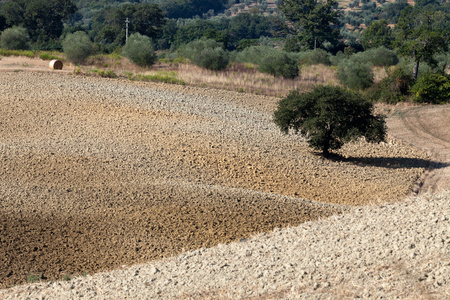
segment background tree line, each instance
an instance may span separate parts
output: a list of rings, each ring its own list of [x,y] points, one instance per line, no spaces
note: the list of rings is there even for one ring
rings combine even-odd
[[[192,61],[196,61],[195,54],[199,52],[189,50],[199,46],[193,42],[200,40],[208,41],[200,44],[210,49],[203,53],[217,57],[213,59],[202,58],[202,67],[210,65],[226,67],[228,59],[256,64],[261,71],[266,71],[277,76],[292,78],[298,75],[298,62],[320,61],[326,64],[338,60],[338,75],[341,81],[350,87],[360,89],[368,88],[374,82],[369,68],[376,64],[369,58],[361,59],[364,55],[351,55],[363,51],[384,47],[376,52],[387,61],[394,55],[409,58],[414,65],[411,69],[412,81],[417,80],[421,63],[435,69],[447,64],[445,59],[438,61],[435,54],[448,52],[450,6],[447,1],[433,0],[419,0],[414,8],[402,0],[390,4],[376,5],[371,10],[378,13],[370,18],[367,28],[359,35],[344,25],[346,17],[335,0],[320,1],[314,0],[277,0],[279,14],[274,15],[264,14],[257,10],[241,13],[231,17],[204,12],[219,12],[232,8],[246,6],[256,1],[244,0],[213,1],[205,0],[174,0],[166,1],[150,0],[118,1],[106,0],[94,1],[72,0],[11,0],[0,2],[0,29],[4,30],[2,34],[2,47],[14,47],[40,49],[62,49],[62,41],[69,35],[82,31],[94,45],[87,47],[94,51],[108,53],[115,51],[121,53],[125,43],[125,20],[129,19],[129,34],[137,34],[140,42],[145,41],[145,46],[135,41],[135,45],[142,45],[141,49],[168,50],[189,56]],[[264,0],[257,0],[257,4],[262,5]],[[367,5],[371,0],[364,0]],[[397,24],[392,26],[394,20]]]

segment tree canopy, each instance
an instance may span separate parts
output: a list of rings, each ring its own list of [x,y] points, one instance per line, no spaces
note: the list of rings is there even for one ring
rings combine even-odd
[[[298,30],[299,39],[303,47],[310,49],[323,47],[325,42],[329,42],[334,45],[337,44],[340,37],[339,30],[340,24],[339,17],[341,16],[341,12],[337,8],[338,3],[334,0],[319,1],[315,0],[283,0],[279,6],[280,9],[288,20],[294,23],[295,26]]]
[[[286,98],[282,99],[278,104],[277,110],[274,113],[274,123],[286,134],[291,130],[306,137],[309,145],[314,149],[321,150],[324,156],[328,157],[330,153],[329,151],[341,148],[344,143],[351,141],[359,137],[364,136],[368,142],[379,142],[384,141],[386,133],[386,128],[384,117],[372,114],[373,105],[364,99],[361,94],[345,90],[341,87],[327,86],[316,86],[311,92],[305,93],[301,93],[297,90],[291,91]]]
[[[200,16],[210,10],[219,11],[223,10],[225,8],[225,4],[229,1],[221,0],[167,0],[163,2],[162,1],[161,6],[166,13],[167,17],[172,18],[191,18],[197,15]]]
[[[62,34],[64,27],[63,20],[67,19],[71,14],[75,13],[77,9],[71,0],[12,0],[2,5],[0,13],[4,16],[7,26],[22,26],[27,29],[31,39],[35,42],[47,42],[51,40],[58,39]]]
[[[431,11],[419,8],[415,9],[408,7],[402,14],[396,27],[395,26],[396,38],[395,44],[398,48],[400,54],[414,58],[413,78],[417,79],[420,61],[424,61],[432,65],[436,64],[433,55],[440,52],[447,51],[450,36],[448,31],[449,21],[448,15],[439,11]]]
[[[372,48],[376,48],[384,46],[385,47],[391,49],[394,38],[392,31],[388,24],[386,20],[382,19],[382,20],[372,22],[363,33],[362,38],[362,44],[365,50]]]

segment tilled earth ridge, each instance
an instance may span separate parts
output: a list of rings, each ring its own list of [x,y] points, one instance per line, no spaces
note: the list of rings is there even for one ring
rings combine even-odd
[[[429,163],[424,153],[393,140],[379,145],[371,145],[361,142],[347,146],[340,152],[344,159],[333,161],[323,160],[311,152],[298,136],[281,134],[270,119],[279,99],[214,90],[206,90],[189,87],[139,83],[47,73],[4,72],[0,77],[0,284],[5,287],[25,282],[29,275],[42,274],[43,279],[60,279],[65,275],[91,273],[175,255],[190,250],[226,243],[280,227],[292,226],[341,212],[348,205],[360,205],[380,203],[402,199],[410,193],[414,183]]]
[[[137,265],[104,273],[75,278],[70,281],[46,282],[0,291],[0,297],[7,299],[308,299],[449,299],[450,292],[450,190],[437,194],[411,198],[405,201],[386,205],[355,208],[350,212],[322,220],[307,222],[295,227],[276,229],[270,234],[259,234],[247,240],[207,249],[203,248],[186,252],[178,256],[141,265]]]
[[[388,124],[391,134],[399,139],[412,144],[416,147],[427,151],[432,163],[422,179],[423,184],[420,189],[420,193],[435,193],[443,190],[450,189],[450,105],[441,105],[437,106],[429,106],[397,108],[395,113],[388,120]]]

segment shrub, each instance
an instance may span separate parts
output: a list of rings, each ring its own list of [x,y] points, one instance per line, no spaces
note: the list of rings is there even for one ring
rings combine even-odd
[[[278,51],[274,50],[263,58],[262,62],[259,65],[258,69],[260,72],[272,74],[272,75],[287,78],[296,78],[299,74],[299,69],[297,64],[297,60],[291,55],[283,51]]]
[[[284,51],[280,51],[268,46],[253,46],[245,49],[237,54],[235,58],[237,62],[244,63],[249,63],[257,65],[260,72],[268,73],[277,76],[281,76],[287,78],[294,78],[299,75],[297,53],[288,53]]]
[[[147,36],[139,34],[140,33],[135,33],[130,36],[125,46],[123,47],[122,54],[133,62],[137,65],[144,67],[150,66],[154,64],[157,58],[154,48],[154,44],[151,38]]]
[[[361,136],[365,137],[368,142],[379,142],[385,140],[386,129],[384,117],[372,115],[373,105],[364,99],[362,95],[358,93],[352,92],[340,87],[330,86],[317,86],[310,92],[301,94],[298,90],[290,92],[286,98],[279,101],[277,109],[274,113],[274,121],[281,131],[287,134],[291,130],[306,137],[309,145],[314,149],[321,150],[326,158],[329,154],[329,150],[338,149],[345,143],[353,140]]]
[[[352,60],[348,59],[343,61],[339,64],[337,72],[337,76],[341,84],[343,84],[353,89],[363,90],[369,87],[373,84],[374,75],[371,66],[367,64]]]
[[[383,78],[380,82],[375,84],[366,90],[366,96],[373,102],[382,102],[392,104],[397,104],[395,103],[406,101],[409,95],[409,91],[413,81],[412,75],[405,72],[403,68],[396,68],[391,72],[389,73],[387,77]]]
[[[215,70],[221,70],[226,68],[229,62],[229,55],[228,51],[224,50],[222,44],[212,39],[201,39],[189,43],[185,46],[184,51],[185,56],[189,59],[196,65],[206,69]]]
[[[68,60],[75,64],[83,63],[92,53],[93,45],[89,37],[84,31],[78,31],[72,34],[68,34],[62,43],[63,50]]]
[[[251,46],[246,48],[242,51],[238,53],[237,53],[235,58],[236,62],[245,63],[251,63],[257,65],[258,65],[262,62],[264,57],[268,56],[271,52],[276,51],[273,47],[265,46]]]
[[[388,49],[382,46],[382,47],[370,49],[365,51],[354,54],[350,59],[355,61],[372,64],[374,66],[390,66],[398,64],[399,60],[398,56],[396,55],[394,51]]]
[[[311,50],[299,53],[299,55],[300,63],[308,65],[315,65],[319,64],[330,65],[331,63],[329,57],[329,55],[325,50],[321,49],[314,49],[316,50]]]
[[[21,27],[14,26],[14,27],[6,29],[2,33],[0,39],[0,47],[4,49],[13,50],[26,50],[30,48],[29,41],[29,36],[25,28]]]
[[[425,102],[435,104],[442,104],[450,102],[450,75],[446,74],[443,72],[438,72],[436,73],[430,72],[423,75],[418,79],[414,85],[411,90],[415,96],[414,101],[419,102]]]
[[[39,55],[39,57],[40,59],[45,60],[53,60],[55,59],[60,60],[62,59],[58,56],[53,55],[47,52],[44,52]]]
[[[300,52],[301,50],[301,46],[296,36],[291,36],[293,37],[287,37],[285,41],[285,43],[283,49],[286,52]]]

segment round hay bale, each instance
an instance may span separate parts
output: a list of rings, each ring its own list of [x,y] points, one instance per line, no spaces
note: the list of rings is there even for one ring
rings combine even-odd
[[[63,66],[63,65],[62,61],[54,59],[55,60],[51,60],[49,64],[50,69],[58,70],[62,70]]]

